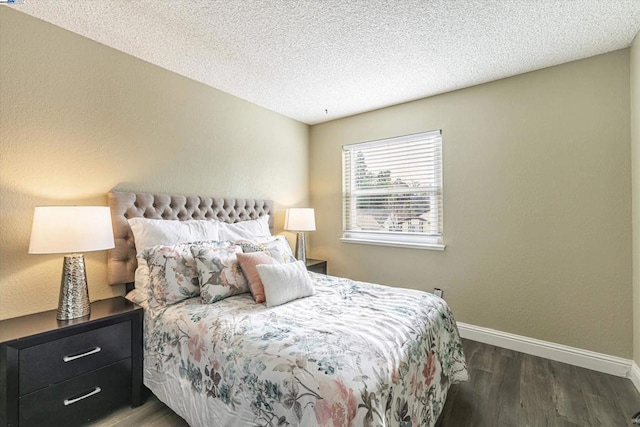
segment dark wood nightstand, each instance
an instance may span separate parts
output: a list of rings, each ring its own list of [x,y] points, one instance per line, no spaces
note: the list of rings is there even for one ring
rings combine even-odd
[[[65,321],[56,321],[56,310],[0,321],[0,426],[75,426],[100,417],[127,403],[135,407],[142,403],[142,330],[143,309],[121,297],[117,297],[91,303],[91,315],[82,318]]]
[[[306,261],[306,266],[308,271],[324,274],[327,274],[327,261],[307,258]]]

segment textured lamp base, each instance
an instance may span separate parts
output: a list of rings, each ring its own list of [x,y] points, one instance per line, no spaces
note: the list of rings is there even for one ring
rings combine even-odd
[[[296,256],[297,260],[302,261],[306,263],[306,252],[305,233],[303,232],[297,232],[296,247]]]
[[[90,314],[90,306],[86,275],[85,264],[83,255],[72,254],[64,257],[64,260],[57,316],[57,320],[67,320],[85,316]]]

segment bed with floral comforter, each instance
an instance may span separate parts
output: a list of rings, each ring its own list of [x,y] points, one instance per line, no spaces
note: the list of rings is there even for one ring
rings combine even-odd
[[[145,310],[145,383],[158,397],[193,426],[433,426],[442,410],[450,384],[467,380],[467,372],[459,334],[451,312],[443,300],[425,292],[364,283],[346,279],[311,273],[316,291],[315,295],[272,308],[254,302],[250,294],[239,295],[211,304],[204,304],[197,297],[164,308]]]

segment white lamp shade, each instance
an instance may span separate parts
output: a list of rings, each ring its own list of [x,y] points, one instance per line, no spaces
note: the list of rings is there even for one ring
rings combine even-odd
[[[109,207],[99,206],[46,206],[35,208],[29,250],[29,254],[77,253],[109,249],[114,248],[114,241],[110,211]]]
[[[284,229],[290,231],[316,231],[314,208],[289,208],[286,212]]]

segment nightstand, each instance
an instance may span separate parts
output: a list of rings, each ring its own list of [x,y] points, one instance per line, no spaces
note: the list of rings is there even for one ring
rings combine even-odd
[[[143,309],[121,297],[92,302],[90,316],[66,321],[56,321],[56,310],[0,321],[0,426],[76,426],[101,417],[126,404],[138,407],[142,402],[142,329]]]
[[[306,266],[308,271],[324,274],[327,274],[327,261],[307,258],[306,261]]]

